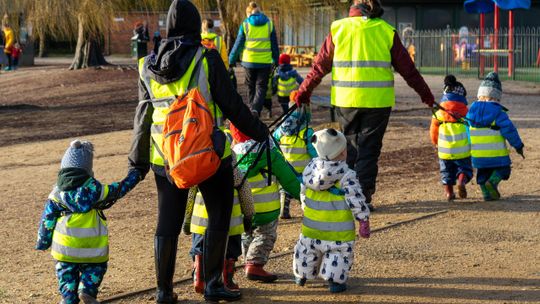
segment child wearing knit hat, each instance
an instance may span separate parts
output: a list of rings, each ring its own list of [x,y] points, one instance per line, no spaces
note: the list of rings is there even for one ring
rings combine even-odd
[[[467,113],[467,109],[466,88],[452,75],[447,75],[444,80],[444,84],[443,95],[440,104],[440,108],[434,113],[430,129],[431,141],[437,147],[439,160],[441,179],[448,202],[454,200],[456,196],[453,189],[457,179],[458,191],[459,198],[467,198],[467,193],[465,185],[471,180],[473,173],[470,154],[470,145],[467,133],[467,126],[464,118]]]
[[[524,145],[517,130],[510,119],[507,113],[509,110],[500,104],[502,96],[502,86],[497,73],[491,72],[485,78],[480,85],[477,96],[478,100],[473,103],[466,117],[470,125],[470,133],[472,164],[477,170],[477,182],[481,189],[483,197],[485,201],[496,200],[500,198],[500,193],[498,187],[499,183],[503,180],[508,180],[511,172],[511,162],[506,142],[516,149],[517,153],[524,157],[523,151]]]
[[[329,290],[333,293],[345,291],[348,274],[352,266],[354,258],[355,230],[355,220],[360,221],[359,232],[361,237],[368,238],[370,234],[369,217],[370,212],[355,172],[348,167],[346,162],[347,154],[347,144],[345,136],[340,132],[333,129],[325,129],[314,133],[311,140],[317,152],[318,156],[311,161],[305,169],[302,177],[303,181],[300,194],[304,215],[302,225],[302,231],[294,250],[293,267],[296,285],[303,286],[308,279],[314,279],[318,276],[329,282]]]
[[[41,250],[46,250],[51,246],[51,253],[56,263],[55,267],[59,285],[59,290],[63,299],[61,303],[69,304],[82,302],[87,303],[100,303],[96,300],[99,287],[107,270],[108,252],[108,230],[104,210],[109,208],[119,199],[125,195],[138,184],[142,175],[136,170],[130,171],[127,177],[120,182],[107,185],[102,184],[94,178],[93,167],[94,148],[91,142],[76,140],[69,145],[62,159],[57,181],[46,202],[39,228],[36,249]]]

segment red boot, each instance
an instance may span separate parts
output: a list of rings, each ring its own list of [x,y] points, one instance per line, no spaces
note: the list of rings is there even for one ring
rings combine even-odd
[[[444,185],[444,189],[446,194],[446,197],[449,202],[453,201],[456,197],[453,190],[453,185]]]
[[[468,181],[468,180],[467,176],[463,173],[462,173],[458,175],[458,196],[461,198],[467,198],[467,191],[465,186]]]
[[[223,276],[223,281],[226,287],[230,290],[235,291],[239,291],[240,289],[238,285],[234,282],[233,278],[235,271],[235,260],[233,259],[228,259],[224,261]]]
[[[194,288],[197,293],[202,294],[204,291],[204,281],[202,277],[202,255],[195,255],[195,260],[193,266],[193,284]]]
[[[273,274],[268,272],[263,269],[264,265],[260,264],[256,264],[248,262],[245,267],[245,272],[248,279],[254,281],[260,281],[265,283],[269,283],[274,281],[277,280],[277,276]]]

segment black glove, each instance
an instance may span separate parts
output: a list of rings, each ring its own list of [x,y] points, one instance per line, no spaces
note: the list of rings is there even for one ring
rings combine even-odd
[[[243,220],[244,230],[246,234],[251,234],[252,230],[252,218],[249,218],[244,216]]]
[[[521,155],[522,158],[525,159],[524,153],[523,148],[524,150],[524,145],[521,147],[516,149],[516,152],[520,155]]]

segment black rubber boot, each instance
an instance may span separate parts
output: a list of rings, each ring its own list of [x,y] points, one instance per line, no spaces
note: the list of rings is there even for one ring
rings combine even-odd
[[[157,281],[156,303],[177,303],[177,294],[173,292],[173,278],[175,270],[175,266],[177,249],[178,237],[162,236],[155,236],[154,240],[155,260],[156,277]]]
[[[239,290],[235,291],[229,290],[224,284],[222,276],[224,261],[225,251],[227,247],[228,235],[228,231],[213,231],[207,229],[205,233],[203,256],[203,266],[205,285],[204,298],[208,301],[213,301],[217,302],[221,300],[230,301],[235,301],[241,299],[241,294]]]

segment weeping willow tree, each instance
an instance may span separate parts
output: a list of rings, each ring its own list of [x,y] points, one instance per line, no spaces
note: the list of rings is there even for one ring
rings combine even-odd
[[[0,10],[5,12],[12,16],[17,16],[22,13],[26,16],[26,21],[32,25],[33,36],[40,40],[40,46],[43,46],[45,36],[60,39],[77,40],[75,54],[70,69],[78,69],[107,64],[102,52],[104,35],[114,25],[113,18],[124,12],[131,10],[145,10],[162,9],[166,6],[167,0],[45,0],[0,0]]]
[[[278,16],[286,24],[298,29],[303,24],[312,22],[311,14],[314,13],[313,7],[318,5],[327,6],[335,6],[340,8],[344,8],[348,5],[339,0],[322,0],[318,1],[302,0],[260,0],[255,1],[262,10],[269,15]],[[222,27],[226,35],[227,45],[232,46],[232,43],[236,37],[236,32],[242,22],[246,17],[246,8],[251,1],[249,0],[192,0],[202,11],[211,10],[217,10],[223,23]]]

